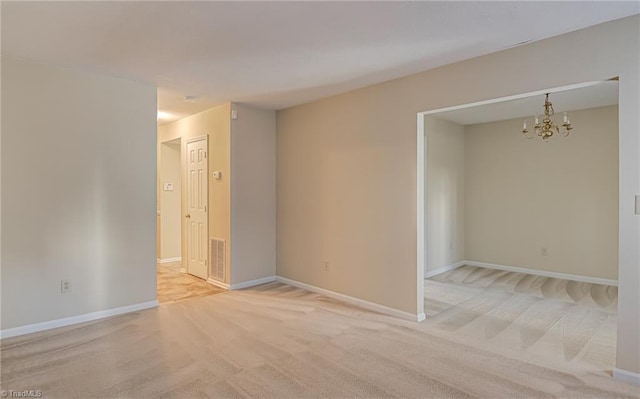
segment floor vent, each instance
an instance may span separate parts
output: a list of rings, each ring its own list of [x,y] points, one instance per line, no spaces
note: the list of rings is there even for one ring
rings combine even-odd
[[[210,264],[209,277],[221,282],[225,282],[225,241],[221,239],[212,238],[210,241],[210,257],[211,261]]]

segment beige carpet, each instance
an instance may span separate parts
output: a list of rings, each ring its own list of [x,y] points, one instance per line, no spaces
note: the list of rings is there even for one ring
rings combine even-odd
[[[617,287],[579,282],[469,266],[464,266],[425,281],[425,310],[429,318],[427,323],[436,330],[441,330],[450,339],[456,339],[471,345],[506,355],[517,356],[549,365],[561,366],[567,362],[577,369],[610,372],[615,368]]]
[[[495,398],[589,398],[638,397],[638,387],[614,381],[603,371],[584,369],[566,361],[556,367],[545,366],[516,357],[497,354],[447,337],[448,331],[430,323],[413,323],[373,313],[318,295],[277,283],[271,283],[253,289],[225,293],[168,304],[155,309],[116,317],[110,319],[1,341],[2,389],[41,389],[45,397],[74,398],[195,398],[199,397],[222,398],[250,397],[259,398],[468,398],[472,397]]]

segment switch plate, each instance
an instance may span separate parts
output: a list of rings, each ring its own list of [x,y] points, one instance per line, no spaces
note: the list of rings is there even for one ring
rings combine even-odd
[[[61,293],[67,293],[71,292],[71,281],[69,280],[61,280]]]
[[[174,190],[174,186],[173,183],[164,183],[164,191],[172,191]]]
[[[640,215],[640,195],[635,195],[635,213],[636,215]]]

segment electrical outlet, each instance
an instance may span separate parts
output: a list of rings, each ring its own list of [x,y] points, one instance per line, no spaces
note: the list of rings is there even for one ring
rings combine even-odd
[[[71,292],[71,281],[69,280],[61,280],[61,293],[67,293]]]
[[[324,262],[323,270],[325,271],[329,271],[329,262],[327,261]]]
[[[540,254],[543,256],[548,256],[548,249],[546,247],[542,247],[540,250]]]

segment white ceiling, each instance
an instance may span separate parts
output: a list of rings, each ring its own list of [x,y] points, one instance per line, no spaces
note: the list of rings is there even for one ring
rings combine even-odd
[[[195,113],[226,101],[242,102],[265,108],[279,109],[496,51],[528,41],[538,40],[618,18],[640,13],[640,2],[589,1],[585,2],[220,2],[3,2],[1,6],[2,54],[32,60],[88,70],[157,85],[159,109],[171,113],[176,118]],[[183,96],[197,96],[197,102],[184,103]]]
[[[545,97],[544,93],[536,93],[531,95],[525,95],[517,99],[497,102],[436,113],[432,116],[462,125],[468,125],[520,118],[527,118],[531,124],[536,113],[543,114]],[[544,92],[550,93],[549,100],[553,105],[556,114],[568,111],[587,109],[618,104],[618,80],[599,82],[586,82],[583,87],[549,89]],[[556,119],[563,117],[559,115]]]

